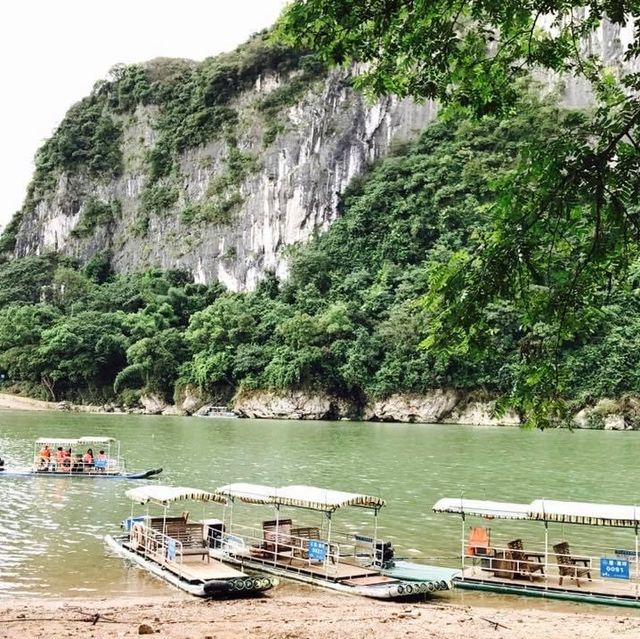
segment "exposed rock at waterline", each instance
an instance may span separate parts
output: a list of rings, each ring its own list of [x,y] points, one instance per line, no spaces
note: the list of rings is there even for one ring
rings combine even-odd
[[[385,399],[372,401],[364,409],[363,418],[368,421],[388,421],[407,422],[436,423],[444,420],[453,410],[461,400],[461,396],[458,391],[451,389],[445,390],[435,390],[425,395],[411,395],[395,394]]]
[[[513,411],[506,411],[503,415],[495,416],[493,412],[495,402],[470,401],[465,404],[461,403],[454,408],[450,415],[443,418],[442,422],[454,424],[494,425],[517,426],[521,424],[521,420],[517,413]]]
[[[338,419],[346,415],[344,402],[324,393],[310,393],[303,391],[284,391],[280,393],[265,391],[256,391],[251,393],[245,392],[234,400],[234,409],[239,415],[252,418],[291,419],[308,420]]]
[[[139,400],[143,407],[145,414],[155,415],[162,414],[168,405],[167,402],[157,395],[153,394],[144,395],[142,394]]]
[[[200,392],[197,387],[187,385],[179,390],[176,399],[176,405],[180,407],[182,414],[191,415],[196,413],[205,403]]]

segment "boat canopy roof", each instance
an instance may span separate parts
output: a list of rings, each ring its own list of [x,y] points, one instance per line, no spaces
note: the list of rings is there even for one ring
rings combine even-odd
[[[277,491],[276,487],[264,485],[245,483],[234,483],[217,488],[216,493],[232,499],[238,499],[247,503],[264,504],[274,504],[274,496]]]
[[[194,488],[186,487],[177,487],[161,485],[146,485],[128,490],[125,494],[133,501],[143,504],[151,502],[163,506],[168,506],[171,502],[183,500],[187,500],[207,502],[216,502],[226,504],[227,500],[221,495]]]
[[[108,437],[86,436],[87,437],[74,438],[64,437],[60,438],[50,437],[43,437],[36,440],[36,444],[66,445],[93,444],[108,444],[118,441],[114,438]]]
[[[536,500],[528,504],[452,498],[442,498],[433,507],[434,512],[443,512],[491,518],[514,519],[522,519],[601,526],[624,527],[631,527],[640,526],[640,508],[629,505],[624,505],[548,500]]]
[[[640,524],[640,510],[636,506],[628,505],[605,504],[581,502],[574,502],[547,500],[535,500],[530,505],[530,518],[536,520],[551,521],[589,525],[611,526],[618,527],[634,527]]]
[[[527,519],[529,516],[529,505],[520,503],[504,502],[484,500],[478,500],[455,498],[442,498],[433,507],[434,512],[443,512],[452,513],[490,518],[513,519]]]
[[[216,492],[227,497],[247,502],[288,506],[311,509],[326,512],[331,512],[342,507],[353,506],[376,509],[381,508],[385,503],[383,499],[371,496],[303,485],[294,485],[279,487],[242,483],[238,483],[219,487]]]

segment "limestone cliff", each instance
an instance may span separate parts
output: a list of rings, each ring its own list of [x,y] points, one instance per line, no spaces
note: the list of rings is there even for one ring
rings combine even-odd
[[[120,94],[132,83],[130,71],[118,69],[115,79],[99,84],[90,98],[101,111],[87,126],[112,126],[117,148],[108,147],[121,158],[115,170],[87,170],[88,163],[104,161],[91,155],[76,167],[72,153],[63,156],[62,164],[47,171],[47,188],[32,189],[19,219],[15,221],[15,256],[57,251],[85,262],[99,251],[110,250],[112,266],[118,273],[150,267],[186,269],[201,283],[218,280],[233,290],[251,290],[267,269],[286,276],[286,248],[329,226],[338,213],[339,196],[353,177],[363,172],[367,165],[399,143],[413,138],[434,115],[434,106],[390,97],[370,104],[350,86],[351,71],[327,71],[317,66],[310,72],[300,67],[300,56],[273,64],[271,52],[261,42],[249,74],[246,61],[227,76],[233,86],[230,92],[209,69],[230,68],[228,56],[200,63],[158,60],[138,68],[135,81],[151,88],[152,99]],[[168,115],[183,95],[174,88],[180,82],[192,88],[194,76],[205,88],[199,93],[191,88],[190,100],[203,101],[191,136],[172,145],[170,170],[158,170],[154,163],[167,149],[182,125],[180,118],[170,121]],[[67,136],[64,122],[53,138]],[[211,126],[211,114],[221,120],[219,126]]]

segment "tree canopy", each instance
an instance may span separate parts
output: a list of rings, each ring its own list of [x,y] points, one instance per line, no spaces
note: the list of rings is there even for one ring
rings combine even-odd
[[[566,114],[545,136],[533,135],[523,146],[511,171],[499,176],[493,185],[497,196],[487,209],[488,221],[468,245],[453,253],[448,261],[432,271],[429,290],[423,301],[429,317],[428,335],[423,344],[446,358],[454,352],[481,359],[490,355],[495,328],[487,318],[488,306],[503,303],[512,305],[518,318],[521,365],[511,396],[512,403],[542,420],[559,408],[568,373],[559,369],[562,349],[586,339],[603,320],[603,311],[620,292],[633,288],[638,267],[640,172],[640,74],[632,71],[640,53],[640,2],[617,0],[470,0],[466,1],[388,0],[298,0],[290,5],[279,22],[278,35],[288,41],[313,49],[332,64],[361,63],[357,85],[372,95],[394,94],[441,101],[445,118],[460,117],[461,111],[480,119],[490,114],[507,115],[523,108],[522,82],[532,71],[573,75],[590,84],[594,99],[590,110]],[[585,44],[606,21],[627,30],[629,37],[614,68],[606,66]]]

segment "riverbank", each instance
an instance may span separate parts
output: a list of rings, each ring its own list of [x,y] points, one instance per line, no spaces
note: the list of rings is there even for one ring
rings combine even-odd
[[[27,636],[54,639],[90,636],[95,639],[154,634],[171,639],[194,637],[222,639],[249,637],[256,639],[360,639],[366,636],[378,636],[393,639],[412,637],[447,639],[497,639],[539,639],[552,637],[596,639],[617,635],[631,637],[640,635],[640,617],[629,611],[575,607],[576,612],[547,611],[536,608],[501,609],[492,607],[460,606],[441,602],[397,603],[371,600],[310,589],[292,592],[279,589],[274,595],[255,599],[206,602],[180,596],[133,599],[0,600],[0,635],[5,639],[22,639]]]
[[[19,410],[33,410],[37,411],[46,410],[54,410],[58,409],[58,404],[50,402],[4,393],[0,393],[0,409]]]
[[[367,404],[362,412],[358,413],[353,405],[321,392],[293,391],[242,391],[232,399],[232,407],[237,416],[255,419],[330,421],[338,420],[433,424],[437,423],[482,426],[520,426],[522,422],[519,416],[513,412],[495,414],[495,400],[480,400],[472,394],[464,394],[450,389],[433,391],[422,395],[395,395]],[[126,407],[116,404],[97,405],[87,404],[74,404],[68,401],[50,402],[8,393],[0,393],[0,409],[23,410],[60,410],[77,412],[179,416],[207,415],[212,407],[203,401],[193,389],[188,389],[177,404],[171,404],[154,395],[142,395],[136,407]],[[583,408],[573,415],[571,422],[572,428],[602,430],[640,430],[640,399],[628,397],[618,401],[603,399],[593,406]]]

